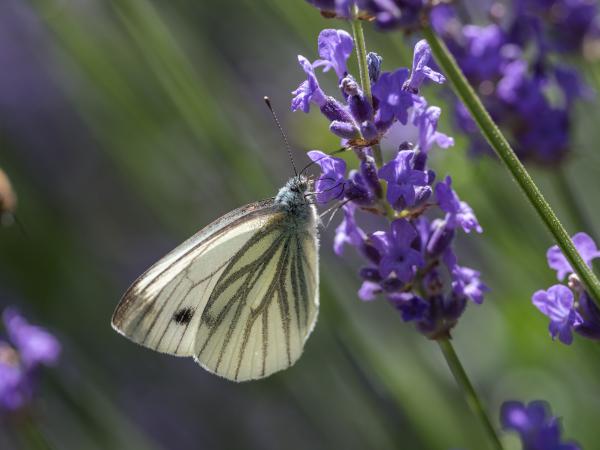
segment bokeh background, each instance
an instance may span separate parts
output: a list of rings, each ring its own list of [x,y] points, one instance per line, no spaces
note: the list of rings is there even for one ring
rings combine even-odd
[[[241,204],[272,196],[291,174],[291,163],[262,98],[269,94],[293,145],[298,166],[306,163],[306,149],[334,150],[340,145],[319,114],[289,113],[290,92],[304,77],[295,60],[298,53],[315,59],[317,34],[324,27],[348,27],[342,22],[327,21],[303,1],[259,0],[169,0],[1,0],[0,5],[0,167],[10,176],[19,199],[18,218],[26,232],[16,226],[0,229],[0,306],[17,305],[32,322],[43,325],[59,337],[64,349],[60,366],[47,372],[35,407],[42,431],[56,449],[406,449],[485,448],[485,437],[465,404],[437,348],[401,320],[386,302],[361,303],[356,296],[358,260],[348,251],[347,258],[335,258],[330,246],[336,221],[322,233],[321,315],[303,356],[293,368],[256,383],[234,384],[208,374],[191,361],[158,354],[132,344],[111,330],[110,317],[123,291],[146,267],[205,224]],[[480,237],[460,237],[459,250],[464,264],[481,269],[491,290],[483,306],[471,306],[453,334],[456,348],[496,422],[502,401],[545,399],[562,419],[567,437],[575,438],[587,449],[598,448],[600,350],[597,344],[578,338],[570,348],[548,338],[547,320],[530,303],[531,292],[554,283],[554,273],[546,267],[545,252],[551,241],[507,174],[493,158],[469,158],[465,140],[453,130],[445,112],[440,129],[456,138],[455,148],[435,152],[434,165],[439,174],[452,173],[458,194],[473,206],[485,231]],[[569,160],[558,169],[530,168],[571,233],[583,226],[573,211],[579,208],[591,224],[600,224],[598,193],[600,166],[600,107],[596,99],[581,105],[575,123],[576,137]],[[367,46],[385,57],[384,70],[409,65],[415,36],[375,33],[367,26]],[[598,88],[600,67],[573,60],[582,67],[591,86]],[[440,89],[427,91],[428,103],[444,105],[448,97]],[[14,449],[7,426],[0,428],[0,448]],[[475,18],[485,16],[481,2],[466,3]],[[508,449],[520,448],[516,437],[503,436]]]

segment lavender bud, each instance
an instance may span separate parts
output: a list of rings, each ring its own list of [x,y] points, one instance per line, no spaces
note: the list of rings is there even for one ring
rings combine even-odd
[[[372,84],[376,82],[379,78],[381,71],[381,67],[383,58],[374,52],[369,52],[367,55],[367,62],[369,77]]]
[[[383,194],[381,186],[378,178],[377,169],[375,163],[374,158],[366,154],[364,158],[361,162],[360,170],[363,177],[366,183],[373,193],[379,198],[381,198]]]
[[[338,102],[335,98],[328,96],[325,101],[325,102],[320,108],[321,112],[331,121],[352,122],[352,117],[346,110],[343,105]]]
[[[348,99],[348,104],[353,117],[356,121],[360,123],[371,119],[373,110],[369,102],[362,93],[357,94],[349,96]]]
[[[360,132],[353,123],[349,122],[344,122],[335,120],[331,123],[329,128],[331,132],[340,137],[346,139],[356,139],[360,137]]]
[[[427,244],[426,248],[428,253],[432,256],[437,256],[442,254],[448,247],[452,241],[454,237],[454,229],[446,226],[446,222],[442,222],[438,224]]]
[[[375,140],[378,136],[378,133],[376,128],[373,122],[369,121],[365,121],[360,124],[361,132],[363,138],[369,141]]]
[[[427,161],[427,155],[426,153],[422,151],[418,151],[413,159],[413,168],[416,170],[425,170],[426,165]]]

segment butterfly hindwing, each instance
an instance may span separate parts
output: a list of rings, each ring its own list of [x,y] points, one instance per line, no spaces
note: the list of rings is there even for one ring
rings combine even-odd
[[[286,221],[273,222],[262,230],[234,257],[217,282],[203,312],[196,342],[196,359],[207,370],[232,380],[239,381],[261,378],[290,366],[300,357],[304,344],[316,321],[318,304],[317,245],[316,227],[309,220],[305,230],[290,229]]]

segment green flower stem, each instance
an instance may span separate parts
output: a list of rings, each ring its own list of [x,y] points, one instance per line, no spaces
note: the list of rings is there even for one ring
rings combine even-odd
[[[357,18],[354,18],[351,22],[353,35],[356,46],[356,51],[358,63],[360,83],[364,94],[370,103],[372,104],[372,97],[370,81],[368,70],[366,45],[361,20]],[[380,146],[377,144],[372,146],[373,154],[376,164],[379,168],[383,164],[383,160]],[[355,7],[355,17],[356,17],[358,11]]]
[[[503,448],[498,436],[488,416],[483,407],[481,402],[468,377],[454,349],[449,337],[438,339],[437,342],[455,379],[462,390],[467,404],[480,421],[486,433],[490,439],[493,448],[497,450],[502,450]]]
[[[575,247],[569,235],[529,174],[514,152],[510,145],[491,118],[475,92],[466,79],[453,56],[443,42],[427,24],[422,31],[439,66],[451,82],[455,92],[468,109],[483,134],[513,177],[554,238],[558,245],[585,286],[598,305],[600,305],[600,282],[589,267],[585,263]]]

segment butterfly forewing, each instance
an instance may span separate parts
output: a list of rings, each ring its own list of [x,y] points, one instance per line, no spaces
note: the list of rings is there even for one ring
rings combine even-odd
[[[145,272],[126,292],[113,315],[112,324],[115,329],[135,342],[155,350],[180,356],[192,356],[194,352],[194,343],[202,311],[220,275],[235,254],[272,218],[281,214],[271,200],[252,204],[238,209],[222,217],[179,246]]]

